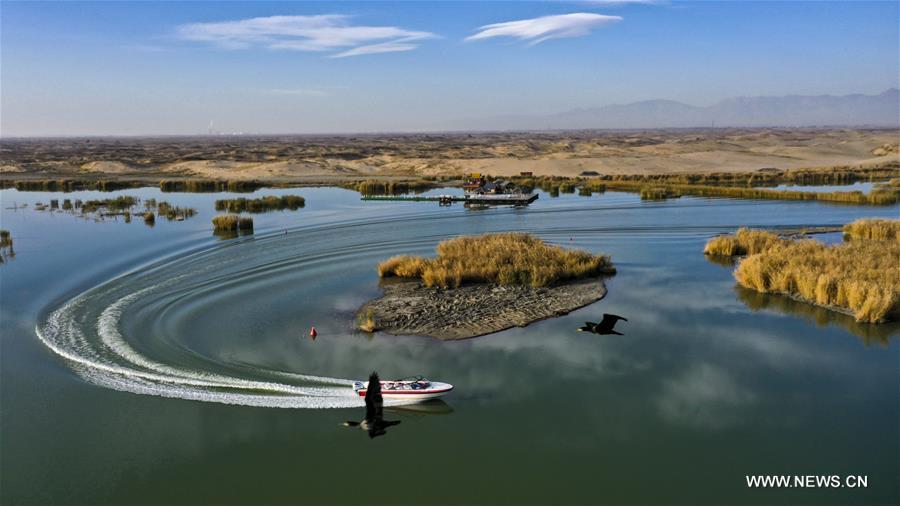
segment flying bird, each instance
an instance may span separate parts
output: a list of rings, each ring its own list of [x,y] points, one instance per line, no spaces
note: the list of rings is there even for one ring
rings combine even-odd
[[[608,335],[612,334],[617,335],[625,335],[613,329],[614,327],[619,320],[628,321],[626,318],[617,315],[604,313],[600,323],[589,322],[585,322],[585,326],[576,329],[581,332],[589,332],[601,335]]]
[[[366,410],[365,417],[361,422],[348,421],[343,424],[348,427],[358,427],[367,432],[370,438],[374,438],[386,434],[387,427],[400,424],[400,420],[394,421],[390,421],[384,420],[383,413],[383,400],[380,382],[377,372],[373,371],[370,376],[366,392],[365,399]]]

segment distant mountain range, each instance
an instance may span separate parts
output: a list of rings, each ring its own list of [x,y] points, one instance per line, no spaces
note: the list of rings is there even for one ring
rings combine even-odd
[[[813,96],[792,95],[777,97],[743,97],[727,99],[707,107],[699,107],[671,100],[650,100],[627,104],[577,109],[549,115],[509,115],[463,121],[450,125],[450,129],[488,130],[544,130],[599,129],[674,128],[699,127],[788,127],[811,126],[861,126],[900,127],[900,90],[892,88],[878,95],[855,94],[840,96],[825,95]]]

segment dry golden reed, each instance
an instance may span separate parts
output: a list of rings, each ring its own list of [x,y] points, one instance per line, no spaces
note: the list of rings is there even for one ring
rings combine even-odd
[[[766,231],[741,228],[733,235],[726,235],[714,237],[708,241],[704,249],[704,253],[708,255],[719,256],[734,256],[752,254],[758,253],[764,251],[775,244],[784,241],[775,234]]]
[[[380,277],[394,276],[420,279],[427,287],[454,288],[466,283],[492,283],[504,285],[528,285],[536,287],[548,286],[561,281],[615,273],[610,257],[577,250],[566,250],[558,246],[548,245],[536,237],[523,233],[503,233],[478,236],[463,236],[441,242],[438,246],[436,259],[404,255],[391,258],[377,266]]]
[[[741,229],[733,236],[715,237],[706,244],[705,253],[713,255],[750,255],[741,260],[733,275],[742,286],[765,293],[777,293],[791,296],[804,301],[848,312],[859,322],[875,323],[897,318],[900,314],[900,242],[892,239],[874,240],[882,233],[860,232],[861,236],[870,238],[831,246],[812,240],[787,240],[765,231]],[[868,228],[857,223],[853,230],[881,230],[881,228]]]
[[[252,218],[246,217],[240,217],[236,215],[221,215],[213,218],[212,221],[216,231],[235,231],[239,230],[246,231],[253,231],[253,222]]]
[[[685,195],[707,197],[719,197],[749,199],[819,201],[833,203],[864,205],[890,205],[900,202],[900,189],[886,186],[873,188],[869,194],[857,191],[811,192],[787,190],[764,189],[749,187],[733,187],[692,184],[668,184],[664,186],[655,187],[652,193],[647,192],[643,183],[632,181],[608,181],[606,186],[612,190],[635,192],[641,192],[642,197],[662,194],[664,192],[673,196],[678,195]]]
[[[846,236],[853,240],[879,240],[900,241],[900,220],[876,219],[861,219],[845,225],[844,224],[843,231]]]
[[[286,195],[282,196],[269,196],[252,199],[241,198],[231,199],[222,199],[214,201],[216,211],[260,213],[276,210],[296,210],[305,206],[305,201],[304,197],[295,195]]]

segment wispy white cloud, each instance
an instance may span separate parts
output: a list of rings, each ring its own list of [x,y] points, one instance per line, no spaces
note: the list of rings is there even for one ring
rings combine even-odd
[[[632,4],[657,5],[667,3],[666,0],[581,0],[582,3],[605,6],[615,6]]]
[[[552,15],[529,19],[491,24],[480,27],[479,32],[464,39],[468,41],[482,40],[497,37],[510,37],[530,41],[530,46],[552,39],[577,37],[589,34],[592,29],[614,23],[622,20],[621,16],[612,16],[590,13],[573,13],[561,15]]]
[[[270,16],[231,21],[185,24],[177,27],[177,35],[184,40],[211,43],[223,49],[241,49],[257,47],[279,50],[310,51],[342,51],[331,56],[339,57],[412,50],[418,47],[418,41],[436,38],[434,33],[410,30],[392,26],[367,26],[350,24],[350,16],[335,14],[308,16]]]
[[[337,54],[331,55],[332,58],[339,58],[370,54],[393,52],[409,51],[418,48],[417,44],[412,44],[406,41],[410,39],[402,39],[397,41],[366,45],[357,47]]]

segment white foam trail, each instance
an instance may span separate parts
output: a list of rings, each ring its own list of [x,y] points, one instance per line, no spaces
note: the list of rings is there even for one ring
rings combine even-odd
[[[44,325],[36,328],[37,336],[49,349],[72,363],[76,372],[87,381],[100,386],[132,393],[174,398],[250,406],[288,408],[337,408],[362,406],[364,401],[349,388],[351,380],[278,372],[281,375],[302,381],[332,385],[320,387],[310,387],[232,377],[210,372],[177,368],[147,358],[128,345],[119,331],[118,324],[125,308],[143,295],[178,280],[174,278],[165,283],[144,288],[119,299],[101,312],[94,325],[100,341],[89,340],[79,326],[79,310],[95,295],[98,299],[102,293],[86,292],[74,298],[49,315]]]

